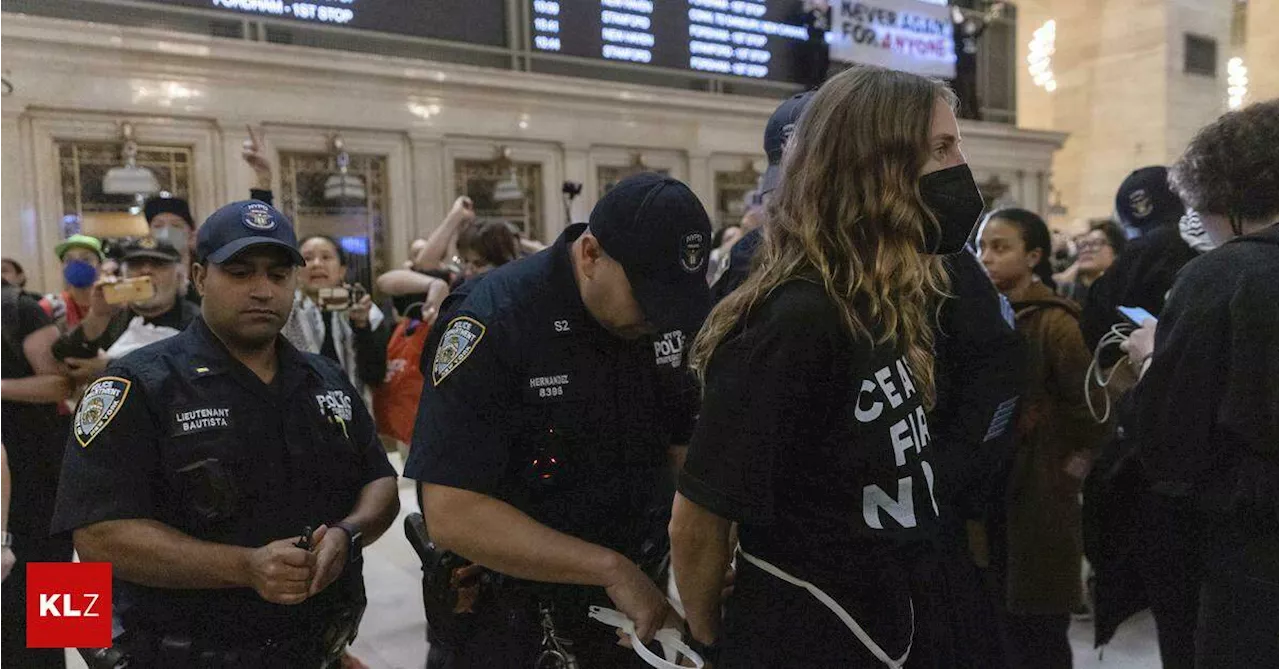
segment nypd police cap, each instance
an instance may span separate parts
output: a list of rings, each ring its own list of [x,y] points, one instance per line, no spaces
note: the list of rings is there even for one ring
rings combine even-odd
[[[225,205],[210,216],[198,230],[196,254],[199,261],[221,264],[247,248],[260,245],[275,245],[287,250],[296,265],[306,264],[297,248],[297,240],[292,224],[284,214],[266,203],[256,200],[246,200]]]

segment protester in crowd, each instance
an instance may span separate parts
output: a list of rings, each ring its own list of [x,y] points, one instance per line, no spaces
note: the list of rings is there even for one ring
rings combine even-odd
[[[38,302],[43,297],[39,294],[30,292],[26,290],[27,279],[24,269],[20,263],[13,259],[7,257],[0,260],[0,264],[3,268],[3,281],[19,288],[25,294]]]
[[[0,442],[5,445],[7,466],[12,468],[12,500],[5,499],[6,518],[4,544],[7,559],[10,549],[15,560],[0,594],[3,623],[0,644],[0,664],[22,668],[65,667],[62,649],[30,649],[26,647],[27,613],[26,564],[32,562],[66,562],[72,559],[71,537],[66,534],[51,536],[49,531],[59,477],[60,453],[70,423],[58,414],[57,405],[71,395],[72,383],[62,374],[50,351],[60,331],[39,304],[12,285],[3,286],[3,314],[0,318],[0,333],[3,339],[3,358],[0,362],[0,411]]]
[[[1158,317],[1180,270],[1205,249],[1203,228],[1190,229],[1184,222],[1199,220],[1169,187],[1166,167],[1150,166],[1132,172],[1120,186],[1115,200],[1116,217],[1129,237],[1123,253],[1108,271],[1092,285],[1083,303],[1081,326],[1087,346],[1095,353],[1101,378],[1107,381],[1107,393],[1114,410],[1114,430],[1099,455],[1103,462],[1084,487],[1084,537],[1092,572],[1096,644],[1106,644],[1127,616],[1150,607],[1156,620],[1162,659],[1168,669],[1190,668],[1193,663],[1192,639],[1195,627],[1196,595],[1182,584],[1199,581],[1194,545],[1174,528],[1161,529],[1162,523],[1176,523],[1165,510],[1167,499],[1148,493],[1149,483],[1134,462],[1138,444],[1133,437],[1138,416],[1129,391],[1137,381],[1137,370],[1115,345],[1099,345],[1109,333],[1135,327],[1117,312],[1118,307],[1138,307]]]
[[[1159,315],[1177,272],[1197,254],[1180,235],[1179,224],[1186,208],[1168,186],[1167,169],[1162,166],[1148,166],[1135,171],[1126,178],[1118,190],[1115,203],[1116,217],[1129,239],[1122,254],[1103,277],[1094,282],[1083,304],[1081,324],[1086,344],[1092,351],[1115,324],[1125,323],[1115,309],[1120,306],[1140,307],[1155,315]],[[1122,357],[1117,351],[1106,351],[1102,358],[1103,368],[1109,368]]]
[[[707,275],[708,284],[713,285],[728,268],[732,248],[743,236],[746,232],[743,226],[739,224],[731,224],[720,227],[713,235],[712,246]]]
[[[696,650],[723,667],[846,667],[899,666],[907,657],[916,625],[910,582],[914,559],[937,533],[939,509],[933,495],[932,444],[924,414],[934,399],[934,317],[947,286],[942,260],[925,252],[959,252],[984,205],[963,157],[949,89],[921,76],[857,65],[837,75],[816,92],[792,129],[756,270],[713,310],[692,349],[692,363],[704,382],[703,406],[680,480],[671,523],[673,569]],[[740,552],[733,594],[721,605],[732,523],[739,523]]]
[[[1147,321],[1127,341],[1128,356],[1146,372],[1133,392],[1136,410],[1134,433],[1143,474],[1158,502],[1144,508],[1145,544],[1182,548],[1177,555],[1193,562],[1186,579],[1161,581],[1165,591],[1152,594],[1165,609],[1156,611],[1164,666],[1200,668],[1270,666],[1277,654],[1277,496],[1277,328],[1277,255],[1278,103],[1273,100],[1229,113],[1199,131],[1170,172],[1170,184],[1190,209],[1196,211],[1212,245],[1218,247],[1183,267],[1158,321]],[[1163,570],[1168,560],[1152,565]]]
[[[449,285],[439,278],[414,270],[393,270],[378,277],[377,286],[382,293],[391,295],[398,312],[405,316],[396,326],[388,344],[387,373],[384,385],[374,393],[375,415],[381,432],[409,444],[424,380],[420,366],[422,352],[428,345],[430,330],[450,292]],[[458,285],[478,280],[490,271],[519,258],[521,253],[518,235],[512,225],[504,220],[472,220],[459,231],[456,244],[463,274]]]
[[[784,150],[799,121],[801,115],[815,93],[808,91],[793,96],[779,105],[767,122],[764,133],[763,146],[767,159],[767,166],[760,183],[760,198],[762,205],[749,208],[743,218],[744,235],[730,250],[725,268],[712,284],[712,297],[717,304],[744,282],[751,268],[752,261],[764,238],[764,228],[768,218],[766,206],[780,182]]]
[[[1123,253],[1126,240],[1124,231],[1116,224],[1109,219],[1091,222],[1089,232],[1076,241],[1079,256],[1065,276],[1054,276],[1058,284],[1058,294],[1078,303],[1082,303],[1093,283],[1107,271]]]
[[[414,266],[414,259],[426,248],[428,243],[426,239],[418,238],[412,241],[409,248],[409,259],[402,263],[402,269],[407,269],[412,270]]]
[[[364,293],[348,282],[348,260],[345,250],[333,239],[324,235],[312,235],[303,239],[299,248],[307,264],[300,272],[300,286],[296,293],[293,311],[283,330],[284,336],[300,350],[323,355],[338,363],[362,397],[372,388],[382,383],[385,377],[387,344],[394,325],[374,302],[371,295]]]
[[[61,263],[65,289],[59,293],[46,295],[41,301],[41,305],[64,334],[78,326],[90,309],[94,283],[102,276],[101,268],[108,261],[101,242],[98,238],[77,234],[69,237],[55,246],[55,253]]]
[[[122,271],[125,280],[148,280],[153,288],[153,296],[144,299],[116,304],[109,302],[106,295],[112,283],[101,280],[91,288],[90,308],[78,325],[62,336],[53,344],[53,353],[56,358],[65,362],[73,379],[80,383],[87,382],[102,372],[110,360],[119,358],[136,349],[174,335],[186,328],[198,314],[198,307],[180,296],[179,266],[181,253],[167,242],[147,237],[131,242],[123,248]]]
[[[444,220],[427,239],[426,243],[412,259],[415,269],[421,271],[433,271],[446,270],[459,272],[460,268],[448,266],[450,261],[456,254],[456,240],[462,228],[476,217],[472,200],[465,196],[458,196]]]
[[[25,288],[26,283],[26,279],[24,271],[20,264],[16,261],[10,258],[0,258],[0,265],[2,265],[2,273],[3,281],[20,288]]]
[[[988,534],[992,541],[992,568],[1002,586],[1005,606],[1004,632],[1008,662],[1014,668],[1069,668],[1073,662],[1067,634],[1072,612],[1082,604],[1081,578],[1082,542],[1078,492],[1103,431],[1087,411],[1084,382],[1091,358],[1079,331],[1077,305],[1055,295],[1050,263],[1051,243],[1048,227],[1038,215],[1023,209],[1002,209],[988,215],[979,234],[980,259],[995,286],[1009,299],[1016,314],[1016,327],[1026,340],[1027,379],[1016,429],[1017,444],[1007,483],[1006,517],[989,519]]]

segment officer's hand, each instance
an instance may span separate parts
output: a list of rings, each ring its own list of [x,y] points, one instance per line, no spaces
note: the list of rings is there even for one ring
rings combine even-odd
[[[315,570],[308,596],[313,596],[332,584],[342,573],[347,563],[350,538],[344,531],[333,531],[323,524],[313,533],[312,544],[316,559]]]
[[[365,294],[362,298],[350,307],[348,311],[348,315],[353,326],[359,329],[367,329],[370,325],[370,314],[373,303],[371,295]]]
[[[316,565],[316,555],[294,545],[297,537],[276,541],[253,550],[250,555],[249,564],[251,586],[266,601],[279,604],[293,605],[306,601]]]
[[[616,581],[606,587],[606,592],[618,610],[634,622],[637,635],[643,643],[648,643],[661,626],[668,613],[669,605],[665,596],[640,568],[628,561]]]
[[[16,557],[11,548],[5,546],[2,550],[2,565],[0,565],[2,569],[2,575],[0,575],[0,580],[8,579],[7,577],[16,563]]]

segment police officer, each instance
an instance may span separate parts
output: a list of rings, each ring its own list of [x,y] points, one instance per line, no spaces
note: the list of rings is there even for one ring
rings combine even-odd
[[[291,224],[283,214],[261,201],[242,201],[220,208],[200,227],[193,277],[203,297],[202,316],[181,334],[139,350],[112,364],[86,391],[77,410],[67,447],[53,525],[55,531],[74,530],[75,545],[82,560],[111,562],[114,570],[114,612],[124,633],[115,635],[114,647],[89,659],[96,666],[114,666],[127,656],[130,667],[324,667],[335,663],[354,634],[364,603],[360,548],[383,533],[399,511],[394,473],[376,437],[372,420],[341,369],[323,357],[300,353],[279,335],[293,301],[296,267],[302,263]]]
[[[669,611],[666,598],[642,568],[665,557],[665,526],[673,493],[672,460],[681,458],[696,412],[696,391],[685,369],[684,351],[709,307],[709,292],[704,280],[711,239],[710,219],[694,194],[681,182],[649,172],[624,179],[600,200],[586,224],[571,225],[549,249],[495,270],[445,306],[438,346],[427,351],[430,364],[405,475],[420,481],[427,527],[436,544],[492,571],[477,600],[464,603],[460,620],[431,619],[432,667],[529,668],[543,652],[574,655],[581,669],[624,667],[639,659],[619,646],[613,629],[587,618],[588,605],[599,604],[618,609],[635,623],[640,639],[650,639]]]

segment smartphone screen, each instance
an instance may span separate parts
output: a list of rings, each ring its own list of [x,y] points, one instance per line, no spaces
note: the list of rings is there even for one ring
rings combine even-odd
[[[121,304],[144,301],[152,298],[155,294],[155,288],[150,277],[145,276],[128,279],[105,285],[103,291],[105,301],[109,304]]]
[[[1119,314],[1131,323],[1139,327],[1148,320],[1155,320],[1155,317],[1146,310],[1140,307],[1134,307],[1118,306],[1117,310]]]

